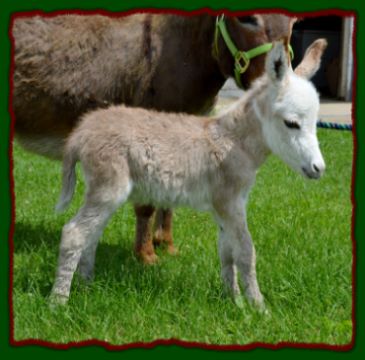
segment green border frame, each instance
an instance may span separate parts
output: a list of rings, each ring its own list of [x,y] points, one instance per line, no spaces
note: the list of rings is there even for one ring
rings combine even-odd
[[[357,15],[356,40],[357,79],[364,79],[362,60],[365,44],[365,22],[362,18],[365,14],[365,3],[361,0],[349,0],[345,1],[329,0],[298,2],[287,0],[276,0],[274,5],[271,0],[261,0],[257,2],[230,0],[223,1],[185,0],[177,0],[173,2],[165,0],[97,0],[92,1],[74,0],[59,0],[49,1],[41,0],[34,4],[28,0],[0,0],[0,47],[1,51],[0,76],[0,200],[2,219],[0,226],[1,242],[0,261],[0,352],[7,358],[31,356],[41,359],[51,356],[55,359],[65,355],[64,350],[56,350],[34,345],[30,346],[14,347],[10,345],[9,290],[9,237],[12,214],[11,197],[9,142],[11,120],[9,112],[9,80],[10,58],[10,40],[8,36],[11,13],[39,10],[48,12],[58,10],[93,10],[102,9],[110,11],[123,11],[142,8],[196,10],[201,8],[239,10],[266,9],[279,9],[296,12],[322,11],[328,9],[355,11]],[[356,138],[354,138],[355,154],[353,168],[354,177],[352,187],[354,211],[353,218],[353,238],[356,242],[356,270],[355,274],[356,288],[356,321],[354,346],[351,350],[338,352],[331,350],[286,348],[277,350],[259,349],[244,351],[225,351],[183,348],[175,345],[164,346],[160,345],[153,349],[133,349],[123,350],[122,356],[127,359],[137,356],[152,356],[160,359],[175,356],[179,357],[194,356],[208,356],[212,359],[224,358],[237,359],[242,356],[253,358],[268,356],[275,358],[299,356],[304,358],[309,356],[339,358],[343,356],[357,358],[365,351],[365,311],[359,304],[365,303],[364,294],[365,285],[364,278],[364,253],[362,241],[365,237],[365,228],[358,220],[364,217],[364,191],[360,190],[365,178],[364,163],[365,125],[361,119],[364,112],[364,102],[358,100],[364,98],[364,80],[357,83],[353,115],[355,120]],[[68,349],[66,354],[74,358],[81,355],[91,357],[118,356],[119,351],[109,351],[97,346],[89,346],[81,348]]]

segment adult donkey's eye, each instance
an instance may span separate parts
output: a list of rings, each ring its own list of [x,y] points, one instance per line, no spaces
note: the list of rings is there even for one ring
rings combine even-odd
[[[256,17],[254,16],[238,16],[237,18],[241,23],[245,24],[258,25],[258,22]]]
[[[288,128],[293,129],[300,129],[300,125],[297,122],[288,120],[284,120],[284,123]]]

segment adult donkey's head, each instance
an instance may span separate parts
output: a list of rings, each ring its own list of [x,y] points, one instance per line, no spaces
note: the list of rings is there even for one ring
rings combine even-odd
[[[221,16],[217,17],[215,37],[213,47],[213,53],[217,59],[222,73],[226,77],[232,76],[235,80],[238,86],[247,89],[252,82],[264,72],[266,55],[271,48],[273,42],[281,39],[285,37],[290,39],[293,25],[297,19],[279,14],[255,14],[251,15],[229,17]]]
[[[266,77],[262,78],[265,96],[259,96],[253,100],[253,107],[262,124],[262,128],[265,140],[270,149],[292,168],[309,178],[318,179],[324,172],[325,164],[320,150],[316,133],[316,123],[318,118],[319,104],[319,96],[313,85],[308,80],[318,70],[322,54],[327,44],[324,39],[318,39],[307,50],[302,61],[294,71],[291,69],[287,47],[283,42],[276,43],[266,59]]]

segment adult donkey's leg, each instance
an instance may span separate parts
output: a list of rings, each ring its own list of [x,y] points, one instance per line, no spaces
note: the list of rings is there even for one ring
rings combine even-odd
[[[153,241],[154,245],[158,245],[167,244],[167,251],[171,254],[176,254],[177,251],[173,244],[172,225],[172,221],[173,213],[171,209],[158,209],[155,217],[154,234]]]
[[[152,206],[143,206],[135,205],[136,223],[136,228],[135,251],[137,256],[141,258],[143,262],[147,264],[151,264],[155,263],[159,259],[155,253],[152,240],[152,236],[151,231],[152,221],[155,210]]]

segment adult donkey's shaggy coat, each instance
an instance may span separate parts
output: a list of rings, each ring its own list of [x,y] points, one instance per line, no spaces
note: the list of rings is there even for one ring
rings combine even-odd
[[[64,142],[82,114],[93,109],[123,103],[128,105],[167,111],[192,113],[196,114],[206,112],[212,107],[216,95],[226,78],[233,75],[234,61],[222,38],[218,36],[218,53],[212,52],[215,27],[215,17],[206,15],[188,17],[172,15],[137,14],[118,17],[68,15],[47,17],[35,16],[15,19],[13,29],[15,62],[13,104],[16,136],[25,148],[50,157],[61,159]],[[239,50],[247,50],[290,34],[293,20],[283,15],[261,15],[226,18],[227,29]],[[149,227],[154,209],[150,206],[136,206],[137,221],[136,234],[136,251],[146,263],[156,261]],[[171,211],[162,211],[158,217],[158,228],[154,239],[169,243],[169,250],[173,252],[171,229]],[[250,66],[240,79],[246,87],[263,72],[264,55],[251,60]]]
[[[236,297],[240,294],[235,269],[241,271],[248,299],[263,307],[263,299],[256,280],[255,252],[246,223],[246,204],[249,191],[254,182],[256,171],[271,151],[275,153],[293,168],[309,178],[319,178],[325,167],[316,136],[316,123],[319,107],[318,95],[311,83],[304,78],[312,75],[318,68],[323,50],[326,45],[325,40],[317,40],[307,51],[303,60],[294,73],[291,69],[285,46],[282,42],[275,45],[266,62],[266,74],[255,83],[250,91],[231,109],[225,113],[212,118],[135,109],[122,106],[99,110],[87,114],[71,135],[66,145],[63,174],[63,189],[58,208],[63,209],[71,200],[75,184],[75,166],[77,161],[81,161],[87,185],[85,204],[78,213],[63,229],[56,280],[52,295],[59,301],[67,301],[73,275],[78,265],[81,276],[91,279],[98,239],[112,213],[128,199],[134,203],[155,205],[163,207],[187,206],[212,212],[220,229],[219,246],[223,279]]]

